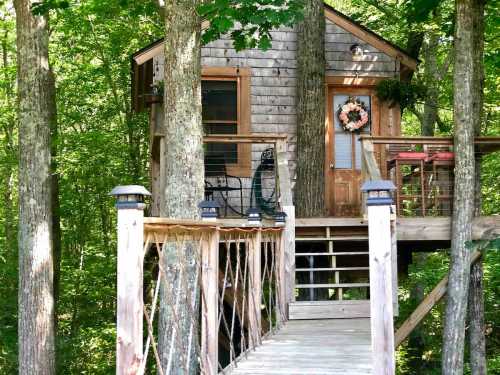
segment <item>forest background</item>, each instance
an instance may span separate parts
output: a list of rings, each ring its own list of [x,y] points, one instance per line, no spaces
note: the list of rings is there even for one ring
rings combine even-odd
[[[56,79],[58,116],[57,161],[60,189],[60,215],[62,231],[62,249],[59,296],[57,303],[58,329],[58,372],[62,374],[110,374],[114,373],[116,280],[115,211],[109,192],[117,184],[148,184],[148,140],[147,113],[137,114],[132,111],[130,99],[130,57],[132,53],[163,36],[164,28],[156,0],[85,0],[50,13],[50,56]],[[403,48],[412,43],[411,33],[423,36],[418,72],[411,78],[414,84],[425,89],[426,94],[406,108],[403,115],[404,135],[421,135],[423,118],[430,108],[435,108],[437,116],[432,126],[436,135],[448,135],[453,133],[452,63],[454,2],[450,0],[385,0],[331,1],[331,5]],[[0,1],[0,240],[0,374],[17,373],[17,290],[18,268],[17,239],[17,188],[18,146],[17,137],[15,15],[11,1]],[[486,8],[485,51],[485,89],[483,135],[500,135],[499,84],[500,13],[497,1],[488,1]],[[405,345],[398,350],[398,374],[439,374],[443,307],[442,303],[424,320],[417,347]],[[500,253],[488,250],[485,261],[485,300],[489,373],[500,373],[500,322],[498,298],[500,294]],[[431,254],[410,266],[409,275],[400,285],[401,321],[417,306],[413,291],[421,287],[427,293],[448,270],[448,254],[445,250]],[[498,214],[500,203],[500,155],[494,154],[483,160],[483,215]],[[432,12],[422,11],[429,2],[437,3]]]

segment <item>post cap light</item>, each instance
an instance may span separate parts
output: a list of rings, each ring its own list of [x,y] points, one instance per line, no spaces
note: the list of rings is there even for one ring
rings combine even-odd
[[[144,198],[147,196],[151,196],[150,192],[142,186],[138,185],[126,185],[124,186],[117,186],[108,194],[117,198],[116,208],[143,208]],[[141,205],[141,207],[138,206]]]
[[[352,57],[353,61],[358,61],[362,60],[364,53],[363,48],[358,44],[354,44],[350,46],[350,50]]]
[[[392,205],[393,201],[392,196],[392,192],[396,190],[396,188],[392,181],[388,180],[376,180],[372,181],[366,181],[363,185],[361,189],[362,192],[367,193],[367,200],[366,202],[367,206],[382,205]]]
[[[247,212],[247,216],[248,224],[253,225],[261,225],[262,218],[260,210],[256,208],[249,208]]]
[[[275,226],[284,226],[286,222],[286,220],[287,214],[284,212],[275,212],[274,216]]]
[[[218,202],[210,200],[204,200],[199,203],[198,207],[200,208],[201,212],[201,216],[202,220],[207,221],[216,221],[219,215],[220,204]]]

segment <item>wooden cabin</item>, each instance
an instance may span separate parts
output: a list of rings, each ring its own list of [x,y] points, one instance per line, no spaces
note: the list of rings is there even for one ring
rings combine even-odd
[[[272,32],[272,47],[266,51],[255,49],[236,52],[229,38],[223,37],[202,47],[202,119],[205,132],[205,199],[221,204],[216,230],[218,236],[226,236],[226,248],[215,246],[216,253],[227,254],[242,245],[258,283],[261,273],[271,276],[262,255],[270,248],[278,254],[274,283],[279,284],[279,320],[312,320],[306,327],[315,327],[315,338],[328,340],[350,324],[369,342],[370,332],[366,330],[367,319],[378,306],[383,311],[387,301],[392,301],[390,314],[398,315],[397,292],[397,276],[405,273],[413,251],[429,251],[450,247],[450,217],[452,208],[454,155],[452,138],[402,137],[400,107],[379,100],[375,93],[375,86],[384,79],[397,79],[415,69],[418,62],[402,49],[325,4],[326,31],[325,40],[326,138],[316,140],[325,143],[325,214],[316,218],[296,218],[293,202],[297,146],[296,86],[297,78],[297,31],[293,28],[281,28]],[[161,177],[160,155],[163,147],[163,109],[161,96],[164,64],[163,41],[159,40],[132,55],[132,100],[134,110],[150,112],[151,190],[152,194],[151,217],[145,221],[146,245],[156,231],[160,237],[180,226],[192,228],[202,224],[179,222],[158,218]],[[372,237],[377,235],[378,229],[371,229],[361,188],[364,181],[393,180],[395,187],[389,237],[376,242],[390,253],[385,275],[374,274],[392,293],[392,297],[378,295],[374,306],[373,261]],[[220,273],[225,268],[215,255],[209,259],[220,274],[203,276],[204,286],[213,291],[218,289],[223,298],[204,305],[213,319],[228,304],[234,306],[245,301],[244,292],[235,290],[226,298],[227,273]],[[207,344],[202,354],[215,363],[229,356],[223,367],[234,361],[234,354],[244,353],[244,347],[234,348],[232,340],[240,340],[246,333],[245,318],[239,317],[242,336],[235,339],[232,331],[224,336],[212,326],[213,345]],[[245,232],[250,240],[241,240],[241,231],[248,226],[246,214],[253,207],[264,215],[263,233],[275,233],[274,215],[279,211],[288,214],[281,238],[262,240],[260,232]],[[341,124],[340,113],[346,102],[360,103],[370,119],[359,131],[347,132]],[[474,223],[474,238],[500,233],[500,219],[496,217],[478,217]],[[499,149],[500,137],[476,139],[476,151],[483,154]],[[365,319],[358,322],[325,325],[316,319],[349,318]],[[340,356],[325,352],[329,365],[343,373],[345,363],[335,362]],[[261,310],[254,305],[258,318],[250,317],[250,330],[261,325]],[[371,363],[365,365],[363,357],[359,360],[363,368],[350,373],[370,373]],[[249,339],[255,347],[265,329],[256,328],[258,339]],[[258,292],[258,300],[262,298],[260,283],[251,293]],[[276,366],[258,359],[256,366]],[[240,312],[236,307],[232,311],[233,321]],[[406,332],[398,336],[399,344],[409,331],[405,327]],[[297,323],[300,334],[305,335],[304,327]],[[272,331],[272,319],[267,319],[268,329]],[[382,343],[383,350],[388,351],[391,345]],[[392,330],[392,320],[385,319],[388,326]],[[278,343],[273,350],[284,350]],[[385,227],[389,234],[389,215]],[[372,341],[376,335],[372,324]],[[263,252],[251,252],[257,248]]]

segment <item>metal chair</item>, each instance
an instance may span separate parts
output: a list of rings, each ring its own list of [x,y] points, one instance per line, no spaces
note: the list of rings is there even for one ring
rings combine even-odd
[[[237,214],[243,216],[243,187],[241,179],[238,177],[227,174],[226,161],[224,154],[210,154],[205,156],[205,200],[213,200],[216,192],[218,192],[224,202],[224,216],[227,216],[228,208]],[[239,211],[229,204],[230,197],[228,193],[234,191],[239,192],[240,207],[240,211]],[[207,180],[207,178],[212,178],[212,181]]]

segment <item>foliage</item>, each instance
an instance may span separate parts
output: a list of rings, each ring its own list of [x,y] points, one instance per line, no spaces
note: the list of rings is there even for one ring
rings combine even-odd
[[[199,15],[210,22],[210,26],[203,32],[202,41],[204,44],[218,39],[223,35],[229,33],[234,41],[234,47],[238,51],[248,48],[253,48],[257,47],[265,50],[271,46],[271,30],[276,28],[281,25],[292,26],[300,19],[302,6],[302,0],[209,0],[203,2],[198,9]]]
[[[386,79],[379,82],[376,87],[376,94],[379,99],[389,102],[391,107],[398,103],[402,110],[415,105],[419,100],[423,100],[425,97],[425,87],[418,83],[414,83],[412,82],[408,83],[395,79]]]

